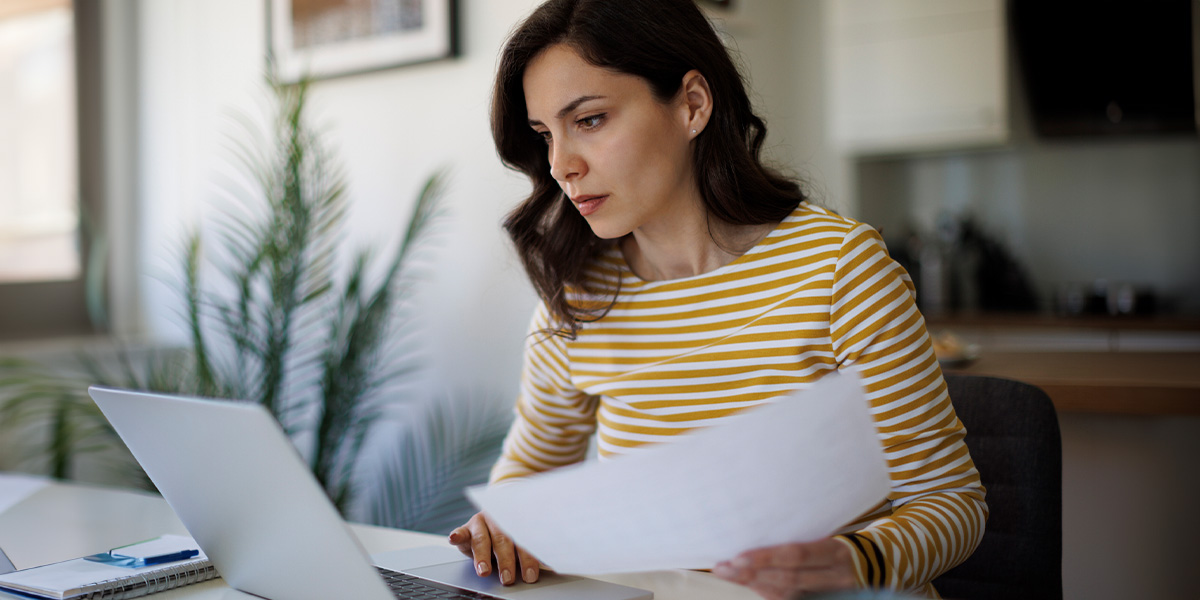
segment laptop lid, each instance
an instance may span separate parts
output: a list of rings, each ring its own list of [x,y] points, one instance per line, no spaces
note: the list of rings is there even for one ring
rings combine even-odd
[[[511,599],[648,600],[654,596],[649,591],[588,578],[544,573],[538,583],[501,586],[496,577],[480,578],[473,573],[472,561],[450,546],[415,548],[368,557],[280,426],[267,410],[256,404],[191,398],[94,386],[88,392],[188,530],[231,587],[272,600],[326,600],[330,598],[353,598],[357,600],[394,600],[372,563],[466,589]]]
[[[329,500],[276,420],[261,405],[187,398],[91,386],[88,392],[227,583],[236,589],[274,600],[326,600],[330,598],[390,600],[394,598],[368,559],[365,552]]]

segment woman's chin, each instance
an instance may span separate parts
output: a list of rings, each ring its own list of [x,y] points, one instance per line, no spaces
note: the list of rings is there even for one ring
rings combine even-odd
[[[606,223],[603,219],[589,218],[587,220],[594,234],[601,239],[615,239],[620,238],[631,232],[629,230],[618,227],[611,223]]]

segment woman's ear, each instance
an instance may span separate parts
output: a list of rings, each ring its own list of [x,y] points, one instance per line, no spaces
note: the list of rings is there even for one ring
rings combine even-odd
[[[705,77],[697,70],[691,70],[684,74],[681,88],[684,114],[689,139],[694,139],[706,127],[711,115],[713,101],[711,91]]]

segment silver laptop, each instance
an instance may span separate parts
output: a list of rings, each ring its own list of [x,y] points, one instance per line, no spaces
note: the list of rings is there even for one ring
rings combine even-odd
[[[458,589],[467,598],[491,597],[514,599],[642,600],[654,597],[651,592],[592,579],[543,573],[538,583],[502,586],[495,577],[481,578],[473,570],[472,561],[447,544],[367,556],[275,419],[261,405],[189,398],[92,386],[89,393],[180,519],[230,587],[272,600],[326,600],[333,598],[384,600],[411,597],[397,587],[431,586],[445,594]],[[403,575],[382,574],[378,567]]]

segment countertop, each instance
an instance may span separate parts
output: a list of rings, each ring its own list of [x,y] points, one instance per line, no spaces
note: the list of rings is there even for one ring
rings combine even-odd
[[[1050,396],[1059,412],[1102,413],[1132,415],[1200,415],[1200,352],[1156,352],[1030,351],[989,351],[983,348],[978,359],[965,367],[945,370],[949,372],[1004,377],[1037,385]]]
[[[1138,415],[1200,415],[1200,317],[1122,317],[1088,316],[1067,317],[1044,314],[1008,314],[982,313],[929,318],[928,327],[934,335],[951,333],[979,357],[965,366],[945,369],[949,372],[997,376],[1029,382],[1046,390],[1060,412]]]

